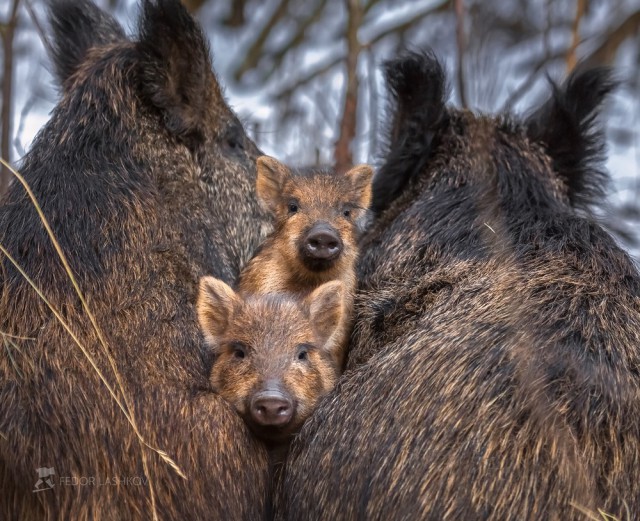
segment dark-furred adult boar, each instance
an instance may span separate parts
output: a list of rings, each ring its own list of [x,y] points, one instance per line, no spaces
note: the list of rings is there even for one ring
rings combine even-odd
[[[373,205],[379,215],[362,250],[361,287],[356,298],[356,328],[347,372],[332,394],[320,406],[294,442],[279,490],[277,514],[278,519],[335,520],[583,520],[598,509],[631,520],[640,512],[640,277],[631,260],[584,210],[590,201],[597,199],[605,176],[601,170],[603,138],[593,123],[602,101],[613,85],[607,70],[577,72],[528,118],[490,117],[445,107],[445,74],[431,55],[408,54],[387,64],[387,82],[396,102],[388,157],[375,182]]]
[[[113,20],[87,1],[57,0],[52,5],[54,65],[62,86],[62,98],[20,168],[39,200],[93,314],[107,347],[99,339],[23,187],[14,181],[0,208],[0,241],[47,298],[96,365],[150,448],[143,444],[92,365],[58,319],[4,255],[0,265],[0,329],[3,342],[0,369],[0,520],[115,520],[138,519],[259,519],[264,515],[268,491],[267,451],[253,437],[233,409],[212,391],[208,379],[210,356],[198,328],[194,307],[198,278],[208,273],[231,283],[262,238],[260,228],[268,222],[254,196],[256,148],[227,104],[211,68],[208,46],[201,30],[177,0],[143,0],[138,37],[130,40]],[[162,450],[178,465],[178,472],[154,449]],[[105,353],[112,357],[118,378]]]

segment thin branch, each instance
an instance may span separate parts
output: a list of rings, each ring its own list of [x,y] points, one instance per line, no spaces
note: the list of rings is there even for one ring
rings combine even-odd
[[[306,94],[306,97],[312,101],[316,110],[321,117],[322,121],[327,127],[332,128],[335,124],[336,119],[337,121],[336,107],[330,105],[330,99],[327,95],[326,88],[315,88],[312,93]]]
[[[571,33],[571,43],[566,56],[566,70],[568,74],[574,69],[577,63],[577,48],[580,42],[579,28],[581,20],[585,13],[586,7],[586,0],[576,0],[576,14],[572,24]]]
[[[543,43],[544,55],[548,58],[551,54],[551,45],[550,38],[551,30],[553,25],[552,18],[552,4],[553,0],[546,0],[544,5],[545,13],[545,17],[546,21],[545,26],[543,33]]]
[[[615,28],[610,31],[598,48],[589,55],[585,60],[585,66],[610,65],[615,57],[617,51],[621,44],[640,30],[640,9],[629,16]]]
[[[444,0],[439,4],[428,8],[417,13],[409,19],[394,25],[383,30],[370,39],[367,43],[361,45],[361,49],[370,49],[376,44],[388,36],[402,32],[407,30],[426,17],[431,14],[446,11],[452,0]],[[316,78],[328,72],[332,69],[346,60],[346,54],[341,54],[305,74],[275,95],[274,101],[282,101],[290,97],[298,88],[307,84]]]
[[[550,61],[548,57],[543,57],[530,72],[529,74],[514,91],[512,91],[504,103],[500,111],[503,112],[509,112],[515,104],[526,94],[532,86],[536,78],[549,62]]]
[[[21,111],[20,116],[18,127],[15,132],[14,145],[20,156],[24,156],[25,151],[21,140],[27,118],[31,110],[37,101],[37,97],[33,94],[27,101],[24,105]]]
[[[311,14],[298,25],[296,33],[277,50],[270,55],[272,63],[269,71],[263,76],[262,81],[266,81],[270,79],[275,72],[279,69],[285,56],[291,51],[296,48],[305,41],[308,30],[314,23],[318,21],[326,5],[327,0],[320,0]]]
[[[32,22],[49,56],[53,56],[53,49],[51,45],[50,41],[31,5],[31,0],[25,0],[25,6]]]
[[[13,86],[13,60],[14,56],[13,45],[18,16],[18,11],[20,0],[14,0],[9,17],[3,28],[2,35],[2,41],[4,53],[4,61],[2,81],[2,106],[0,156],[4,157],[7,161],[11,161],[12,106]],[[0,170],[0,200],[8,188],[11,173],[6,167],[2,166]]]
[[[462,108],[468,108],[468,103],[465,85],[464,65],[465,61],[464,59],[466,48],[465,21],[465,11],[464,0],[454,0],[454,6],[456,17],[456,32],[457,54],[457,72],[456,76],[458,91]]]
[[[194,13],[200,9],[205,2],[207,0],[182,0],[182,2],[187,8],[190,12]]]
[[[535,65],[531,70],[528,75],[512,93],[508,96],[501,109],[501,112],[511,111],[513,107],[531,87],[534,83],[534,81],[538,75],[552,59],[552,55],[550,41],[550,35],[552,27],[552,13],[551,8],[552,4],[552,0],[546,0],[544,5],[546,17],[546,24],[542,35],[543,43],[543,56]]]
[[[298,78],[295,82],[279,92],[274,99],[277,101],[282,101],[288,98],[300,87],[307,84],[314,79],[326,73],[342,62],[347,58],[343,55],[341,55],[331,60],[319,67]]]
[[[280,0],[275,10],[269,19],[265,24],[255,40],[248,50],[243,61],[233,73],[233,76],[236,81],[240,81],[245,73],[255,68],[258,64],[263,55],[263,49],[266,42],[273,29],[277,24],[287,13],[289,4],[289,0]]]
[[[609,65],[611,64],[620,45],[629,38],[633,36],[640,28],[640,11],[637,11],[628,17],[614,29],[610,31],[598,48],[595,49],[592,53],[585,57],[582,66],[586,68],[601,65]],[[541,72],[548,63],[569,56],[570,50],[567,51],[551,52],[547,39],[550,28],[545,37],[545,56],[537,62],[526,79],[520,85],[509,97],[504,105],[504,109],[510,108],[527,92],[536,76]]]
[[[0,331],[0,336],[1,336],[9,359],[16,373],[21,380],[23,380],[24,376],[20,370],[12,354],[12,348],[16,349],[16,350],[22,354],[18,347],[14,342],[7,338]]]
[[[410,18],[398,24],[389,27],[383,30],[370,39],[363,47],[371,47],[373,46],[383,39],[392,34],[403,33],[409,29],[429,15],[447,11],[451,3],[451,0],[444,0],[439,4],[428,8],[418,12]]]
[[[351,145],[356,133],[358,96],[358,89],[359,85],[357,72],[357,68],[361,47],[358,37],[358,31],[360,27],[362,18],[362,11],[359,0],[346,0],[348,14],[346,35],[347,41],[346,80],[345,98],[338,140],[335,145],[334,154],[334,165],[337,171],[346,171],[353,163]]]
[[[363,13],[363,17],[367,15],[372,8],[380,2],[380,0],[367,0],[364,6]]]
[[[224,26],[236,28],[244,26],[246,22],[245,11],[246,4],[246,0],[233,0],[231,3],[231,11],[227,17],[222,22]]]
[[[370,48],[367,53],[369,69],[368,79],[369,107],[369,160],[371,160],[377,152],[378,144],[377,140],[378,136],[378,106],[379,102],[377,85],[376,64],[376,60],[374,54]]]

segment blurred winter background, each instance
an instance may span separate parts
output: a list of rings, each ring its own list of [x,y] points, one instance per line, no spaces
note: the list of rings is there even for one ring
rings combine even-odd
[[[452,103],[482,112],[510,111],[523,114],[546,96],[549,77],[559,82],[579,63],[614,66],[623,83],[604,113],[609,149],[608,166],[614,180],[607,203],[598,211],[603,221],[637,257],[640,248],[640,0],[183,0],[209,33],[217,73],[227,89],[228,98],[263,151],[296,164],[345,164],[376,160],[380,148],[379,137],[384,126],[385,92],[379,65],[402,48],[433,48],[448,66]],[[46,0],[2,0],[0,4],[2,112],[1,155],[16,165],[55,104],[57,93],[46,54],[47,38]],[[138,6],[136,0],[95,0],[134,33]],[[8,172],[2,171],[0,190],[7,184]]]

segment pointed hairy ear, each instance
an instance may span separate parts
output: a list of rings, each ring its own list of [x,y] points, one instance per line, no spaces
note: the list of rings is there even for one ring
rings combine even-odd
[[[574,206],[587,205],[603,196],[607,176],[603,167],[605,144],[603,133],[595,124],[599,109],[606,97],[616,86],[610,70],[605,68],[596,68],[590,70],[574,72],[561,88],[552,84],[552,97],[530,116],[526,122],[528,138],[543,145],[552,162],[554,170],[566,186],[570,203]]]
[[[66,87],[67,81],[78,69],[83,62],[89,49],[122,41],[126,41],[126,36],[121,26],[109,15],[97,7],[93,2],[86,0],[50,0],[49,5],[51,30],[52,34],[51,57],[57,78],[62,86]]]
[[[196,307],[199,322],[205,338],[209,344],[215,344],[218,338],[226,331],[230,320],[236,308],[241,302],[240,298],[231,287],[222,281],[210,276],[205,276],[200,279],[199,290]]]
[[[309,318],[314,331],[324,346],[339,325],[343,317],[344,311],[345,285],[340,281],[330,281],[318,287],[306,298],[305,302],[308,308]]]
[[[412,52],[406,51],[396,59],[386,62],[384,66],[387,88],[390,95],[389,110],[391,121],[388,131],[387,158],[374,179],[371,209],[376,213],[382,212],[397,198],[411,178],[422,173],[435,152],[438,144],[438,137],[448,123],[448,115],[445,104],[447,96],[446,77],[442,66],[432,52]]]
[[[346,172],[346,176],[351,180],[352,192],[361,208],[368,208],[371,202],[371,198],[372,188],[371,183],[373,176],[373,169],[368,165],[357,165]]]
[[[207,41],[200,26],[196,23],[179,0],[144,0],[140,23],[138,48],[142,55],[142,90],[147,99],[162,112],[165,125],[170,132],[192,149],[201,144],[204,138],[205,115],[209,112],[212,100],[217,98],[222,99],[222,94],[211,69],[210,57]]]
[[[274,158],[267,156],[262,156],[257,159],[257,174],[256,189],[259,200],[264,207],[275,214],[285,181],[289,178],[291,174],[289,168]]]

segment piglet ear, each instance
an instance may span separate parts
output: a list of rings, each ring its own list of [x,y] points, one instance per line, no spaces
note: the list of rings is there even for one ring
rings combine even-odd
[[[222,281],[210,276],[200,278],[199,290],[196,307],[199,322],[205,338],[209,344],[213,345],[217,344],[219,337],[224,334],[235,311],[241,303],[241,299],[234,290]]]
[[[368,208],[371,203],[372,187],[373,169],[368,165],[357,165],[346,172],[346,176],[350,179],[352,188],[352,193],[358,205],[362,208]]]
[[[257,159],[257,174],[256,189],[259,201],[266,209],[273,213],[276,211],[286,179],[290,179],[291,173],[288,167],[278,161],[274,158],[267,156],[262,156]]]
[[[170,132],[192,149],[201,143],[204,138],[205,115],[209,113],[211,104],[223,102],[222,93],[211,69],[210,56],[207,41],[201,29],[181,3],[176,0],[144,0],[140,26],[140,36],[137,47],[141,53],[142,71],[142,89],[147,99],[162,112],[165,125]]]
[[[551,160],[556,173],[566,186],[569,199],[573,206],[587,205],[602,196],[607,178],[603,165],[604,161],[605,140],[602,131],[597,127],[596,122],[600,107],[607,96],[616,86],[610,70],[605,68],[597,68],[588,70],[579,70],[571,75],[562,87],[552,86],[552,94],[548,101],[535,111],[526,122],[527,134],[530,139],[541,144],[545,149]]]
[[[305,302],[307,306],[311,325],[321,344],[325,345],[341,323],[344,314],[345,286],[341,281],[332,281],[324,284],[315,289],[307,298]]]

